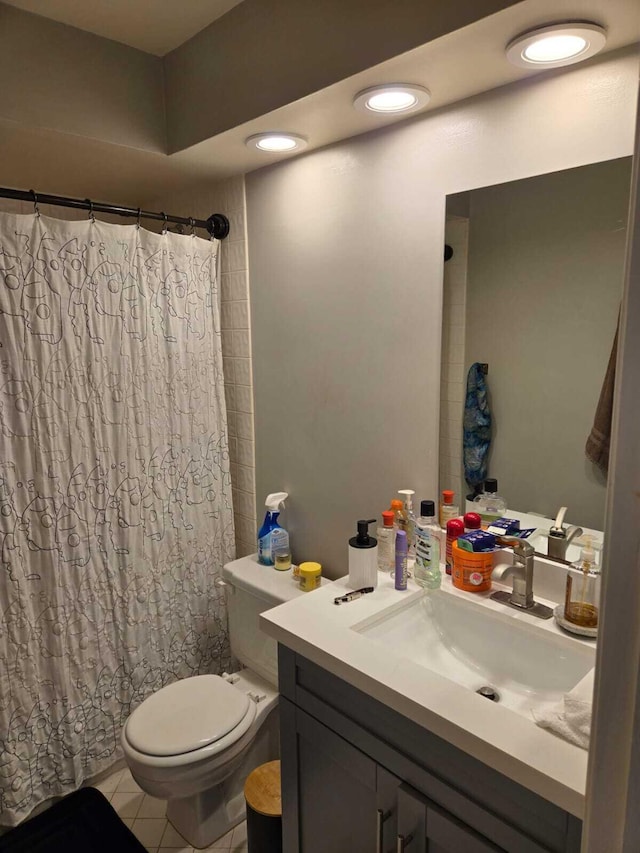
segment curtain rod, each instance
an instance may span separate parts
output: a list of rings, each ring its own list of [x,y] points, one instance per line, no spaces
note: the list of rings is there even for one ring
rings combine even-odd
[[[87,210],[91,212],[110,213],[125,217],[142,218],[171,223],[185,225],[193,229],[198,228],[206,229],[210,236],[221,240],[228,236],[230,229],[229,219],[222,213],[214,213],[205,220],[167,215],[163,212],[157,213],[134,208],[98,202],[94,202],[89,199],[80,199],[55,195],[37,193],[33,190],[20,190],[0,187],[0,197],[31,201],[36,209],[39,203]]]

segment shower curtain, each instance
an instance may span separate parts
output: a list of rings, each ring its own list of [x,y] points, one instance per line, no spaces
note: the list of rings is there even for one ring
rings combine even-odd
[[[215,583],[224,562],[234,556],[232,510],[216,277],[217,242],[167,233],[156,235],[134,226],[0,214],[0,825],[15,825],[43,800],[69,792],[119,758],[119,733],[130,711],[151,693],[174,679],[229,668],[230,658],[223,593]]]

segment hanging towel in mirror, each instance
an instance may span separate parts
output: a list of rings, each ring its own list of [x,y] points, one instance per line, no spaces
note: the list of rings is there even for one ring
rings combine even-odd
[[[491,442],[491,432],[492,420],[487,398],[487,390],[485,373],[482,364],[476,362],[470,368],[468,372],[463,427],[463,456],[465,479],[472,490],[486,479],[488,454]]]
[[[613,410],[613,402],[615,383],[619,325],[619,319],[615,334],[612,348],[591,431],[586,442],[585,451],[587,458],[607,474],[608,470]]]

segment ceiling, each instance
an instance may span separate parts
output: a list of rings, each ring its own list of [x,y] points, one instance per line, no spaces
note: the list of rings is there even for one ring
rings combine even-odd
[[[109,0],[105,2],[93,2],[86,0],[2,0],[7,4],[106,38],[114,40],[152,54],[163,56],[188,40],[214,21],[239,4],[243,0]]]
[[[503,47],[518,33],[551,20],[584,19],[601,22],[608,30],[607,52],[626,47],[634,54],[640,41],[640,17],[636,0],[549,0],[527,0],[519,3],[274,110],[174,154],[139,149],[95,138],[0,119],[0,186],[37,187],[40,191],[87,197],[137,206],[141,202],[162,197],[196,182],[214,180],[256,169],[295,155],[265,155],[244,145],[247,135],[268,130],[289,130],[308,137],[310,150],[396,123],[400,119],[359,112],[351,107],[354,93],[378,82],[404,81],[426,85],[433,95],[424,115],[470,97],[535,76],[532,72],[508,64]],[[215,3],[192,0],[178,4],[173,0],[112,0],[107,4],[83,2],[76,6],[91,6],[92,26],[96,26],[96,7],[125,8],[180,7],[180,17],[185,7],[208,5],[210,14]],[[76,5],[70,0],[13,0],[12,5],[46,7],[49,14],[52,9]],[[538,73],[542,74],[571,74],[570,69]],[[602,62],[602,54],[588,62]],[[594,97],[607,97],[605,93],[594,93]]]
[[[335,84],[171,156],[174,160],[201,167],[205,161],[221,166],[232,165],[236,173],[250,171],[297,154],[270,155],[244,147],[246,136],[268,130],[288,130],[308,137],[308,150],[410,119],[358,111],[351,106],[354,95],[363,89],[384,82],[409,82],[427,86],[432,96],[424,114],[496,88],[540,75],[569,73],[581,64],[553,71],[530,70],[510,65],[503,48],[516,35],[549,20],[587,19],[602,23],[607,29],[606,53],[633,44],[637,53],[640,40],[640,14],[637,0],[607,0],[606,6],[598,0],[527,0],[343,80]],[[601,61],[601,54],[588,61]]]

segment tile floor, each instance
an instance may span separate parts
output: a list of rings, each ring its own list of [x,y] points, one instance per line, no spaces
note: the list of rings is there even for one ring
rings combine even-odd
[[[174,853],[198,853],[198,849],[190,846],[165,818],[166,801],[151,797],[143,793],[132,777],[128,769],[119,769],[102,781],[93,785],[105,795],[124,822],[133,832],[150,853],[160,853],[165,850]],[[231,851],[235,853],[243,853],[247,852],[246,824],[242,823],[210,846],[205,850]]]

